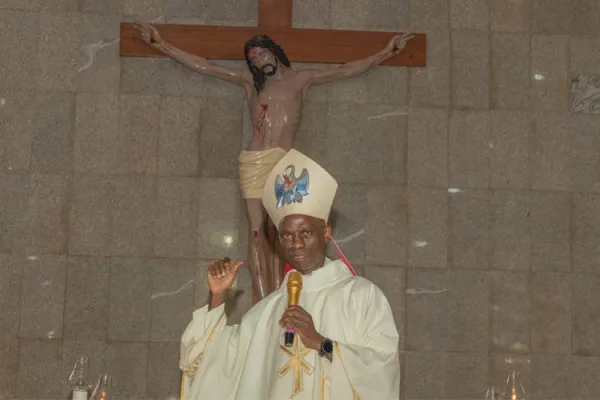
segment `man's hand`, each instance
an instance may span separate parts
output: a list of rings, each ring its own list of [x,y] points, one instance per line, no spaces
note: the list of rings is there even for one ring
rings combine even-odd
[[[289,329],[294,329],[306,347],[313,350],[320,351],[320,345],[325,338],[316,331],[315,328],[312,317],[300,306],[289,306],[283,315],[280,321],[280,325],[284,328]]]
[[[216,261],[208,267],[208,271],[207,276],[209,288],[213,296],[217,296],[221,297],[227,289],[230,289],[237,275],[239,268],[243,263],[243,261],[239,261],[232,265],[230,258],[224,258],[224,259]]]
[[[159,44],[163,41],[157,29],[153,26],[147,23],[139,23],[135,23],[134,26],[138,31],[140,33],[140,37],[147,43],[151,45]]]
[[[386,51],[390,54],[390,57],[396,56],[402,52],[406,46],[408,41],[414,38],[414,35],[406,33],[404,34],[400,34],[393,37],[390,41],[386,47]]]

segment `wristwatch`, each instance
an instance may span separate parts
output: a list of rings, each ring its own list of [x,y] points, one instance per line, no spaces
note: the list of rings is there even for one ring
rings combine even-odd
[[[321,342],[319,354],[320,357],[324,357],[333,353],[333,341],[327,338]]]

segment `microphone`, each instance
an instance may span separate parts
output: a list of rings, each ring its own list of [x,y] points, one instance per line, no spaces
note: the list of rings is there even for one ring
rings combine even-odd
[[[293,305],[298,305],[299,300],[299,296],[302,288],[302,274],[297,271],[291,271],[287,281],[288,301],[288,306]],[[284,343],[285,347],[292,347],[294,341],[295,331],[292,329],[286,329],[284,335]]]

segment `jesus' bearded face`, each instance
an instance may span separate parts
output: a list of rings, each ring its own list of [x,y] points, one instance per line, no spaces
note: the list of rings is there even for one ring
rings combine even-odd
[[[290,265],[303,274],[307,274],[323,266],[327,244],[331,236],[331,228],[321,219],[303,215],[289,215],[282,220],[279,227],[280,251],[285,259]]]
[[[261,47],[254,47],[249,50],[248,56],[251,62],[258,68],[267,76],[271,76],[275,74],[277,67],[277,60],[273,53],[269,50]]]

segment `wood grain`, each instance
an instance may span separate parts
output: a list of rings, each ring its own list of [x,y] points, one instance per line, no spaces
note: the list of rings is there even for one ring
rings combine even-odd
[[[382,49],[396,32],[378,32],[358,31],[257,27],[235,27],[167,24],[155,24],[164,40],[187,52],[210,59],[244,60],[243,48],[246,41],[255,34],[267,34],[282,47],[292,62],[344,63],[366,57]],[[128,57],[165,57],[162,53],[154,49],[141,40],[133,23],[121,23],[120,55]],[[426,34],[414,34],[415,38],[408,42],[407,46],[401,54],[386,61],[382,65],[426,67],[427,43]]]

